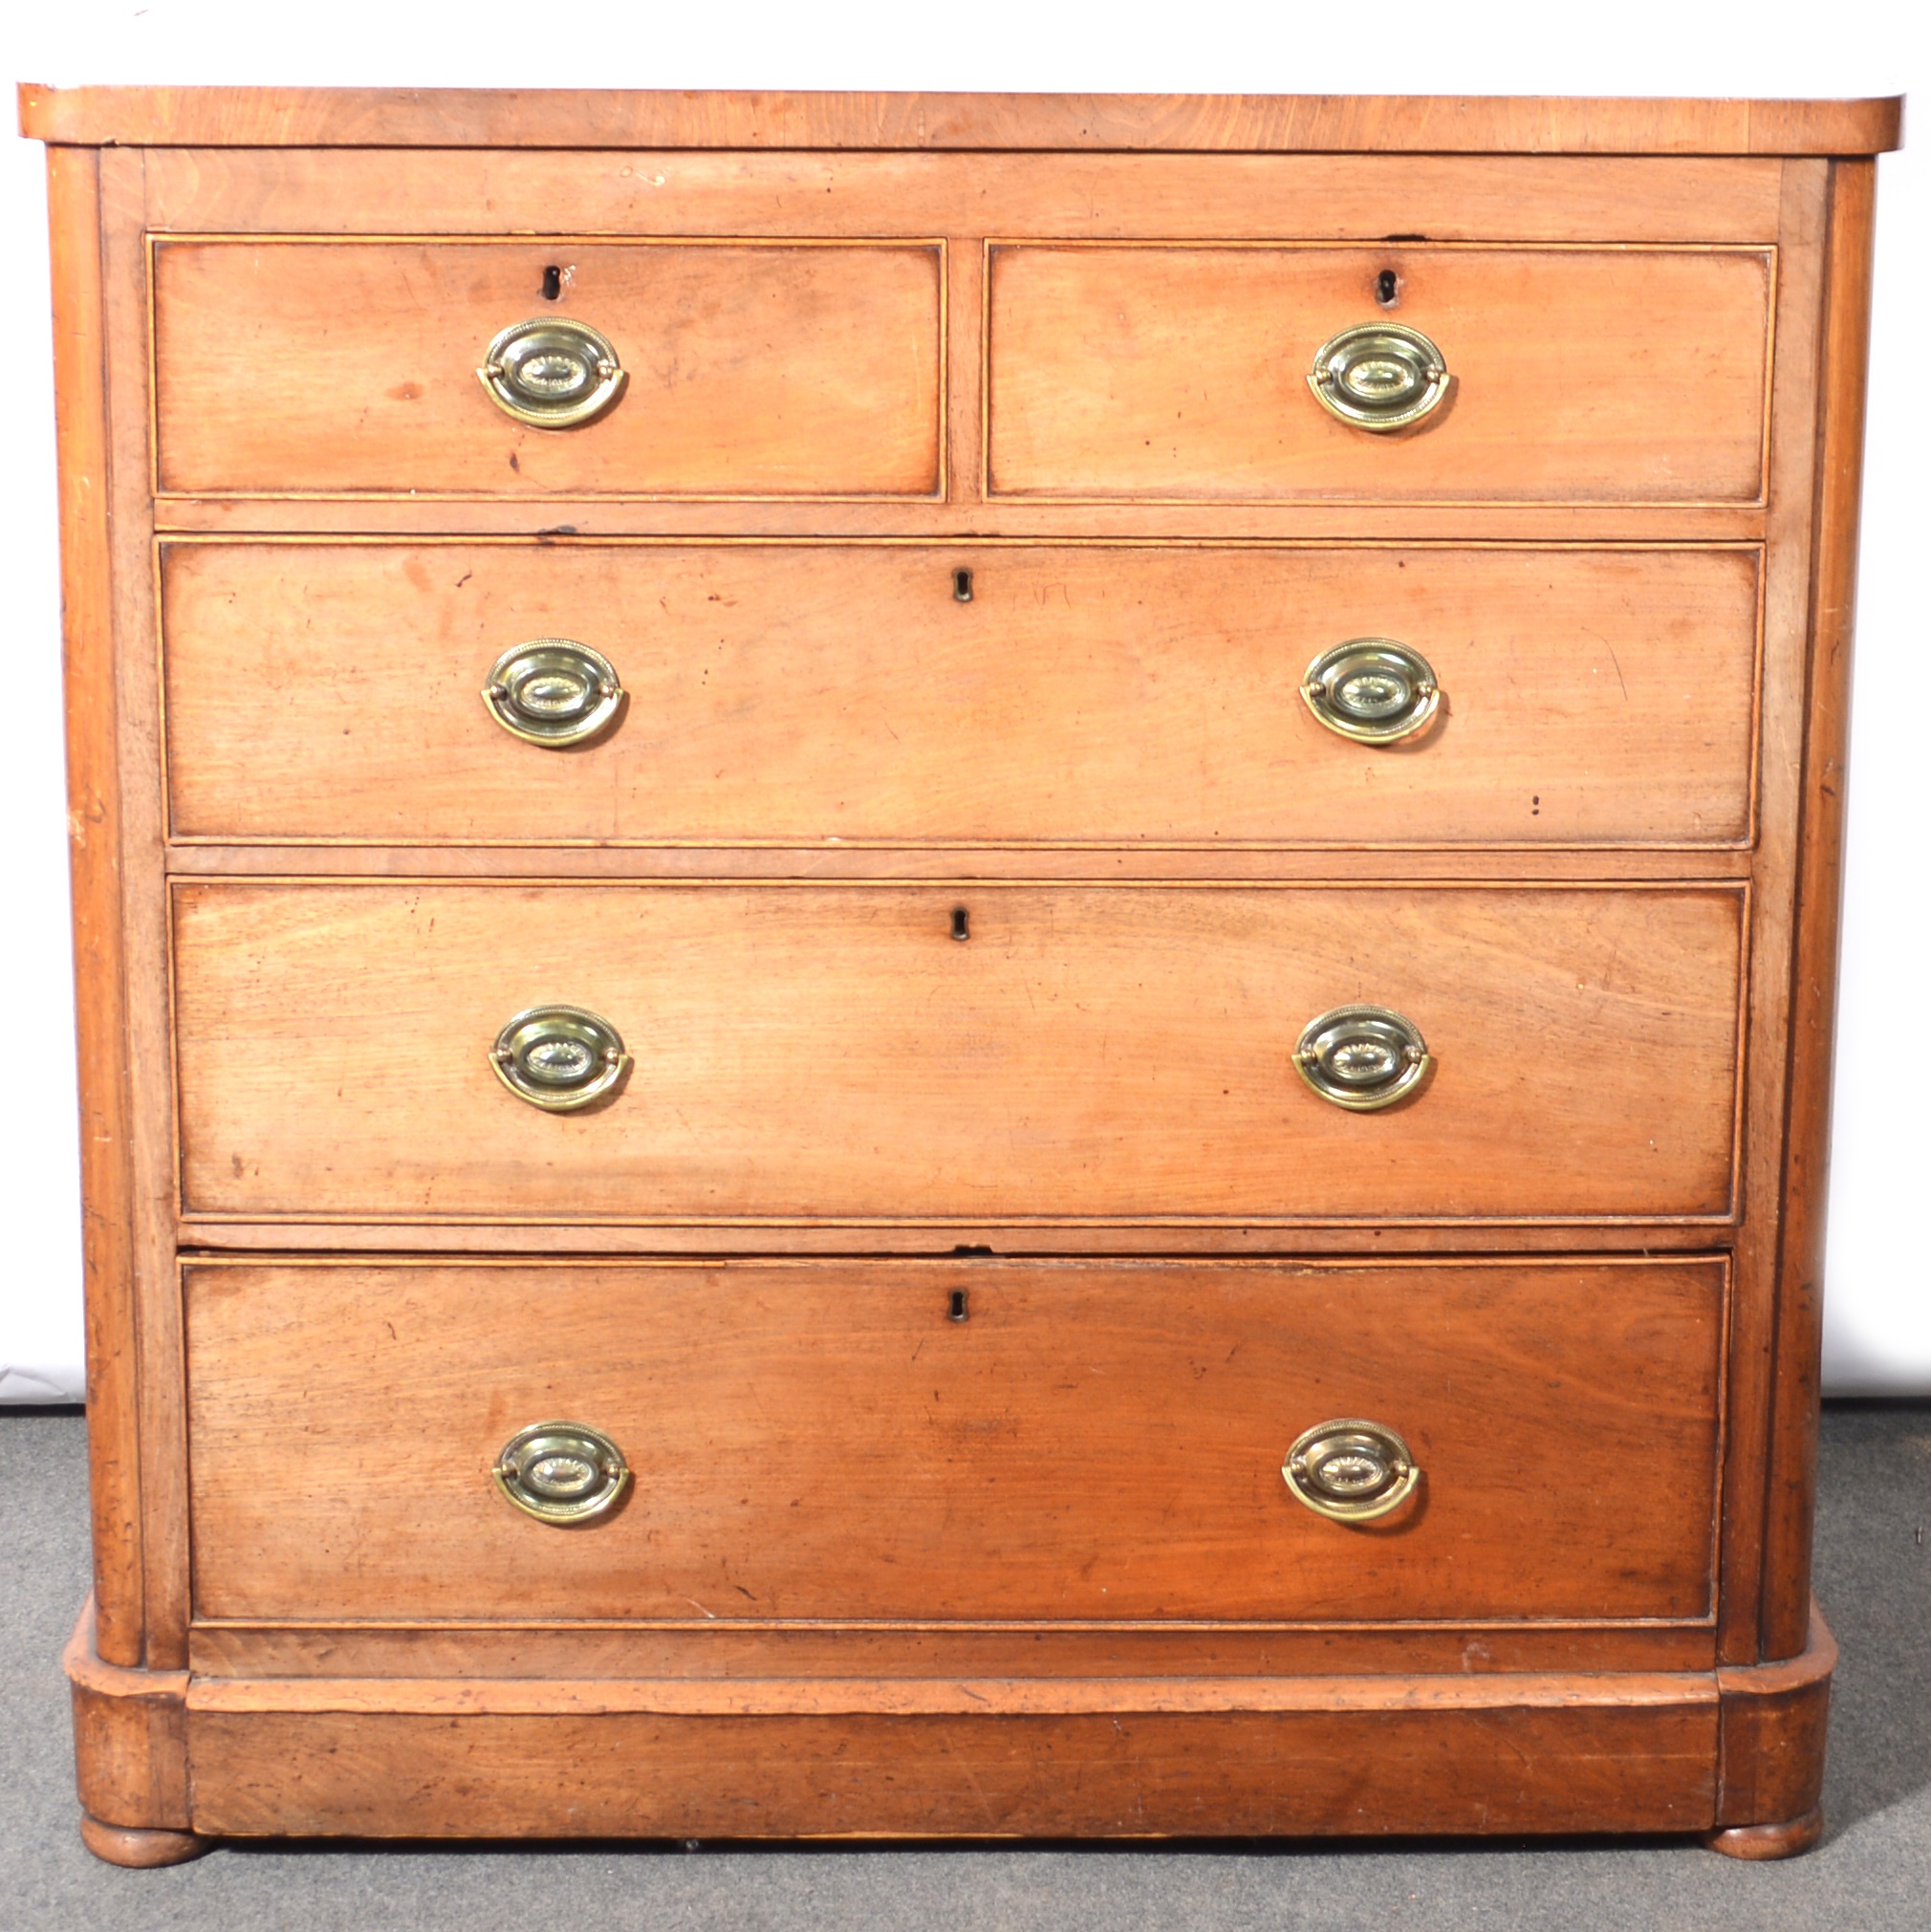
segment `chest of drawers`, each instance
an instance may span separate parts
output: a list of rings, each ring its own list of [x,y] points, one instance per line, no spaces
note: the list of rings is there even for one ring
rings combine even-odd
[[[50,144],[85,1174],[97,1591],[69,1651],[86,1840],[126,1864],[261,1835],[707,1836],[1684,1832],[1750,1856],[1812,1841],[1833,1650],[1808,1591],[1821,1211],[1874,163],[1898,104],[327,93],[25,89],[22,124]]]

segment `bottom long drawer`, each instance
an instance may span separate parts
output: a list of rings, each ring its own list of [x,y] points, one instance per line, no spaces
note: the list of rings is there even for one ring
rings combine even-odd
[[[209,1261],[186,1269],[195,1596],[203,1618],[1117,1620],[1699,1619],[1710,1612],[1726,1268],[1719,1258],[1578,1261],[1253,1262],[770,1261],[721,1263]],[[1317,1438],[1295,1479],[1314,1502],[1344,1508],[1399,1497],[1383,1515],[1340,1521],[1301,1501],[1282,1472],[1290,1447],[1317,1424],[1376,1424]],[[565,1432],[504,1459],[519,1433],[542,1422],[586,1425],[619,1450],[627,1479],[595,1467]],[[529,1511],[592,1506],[614,1481],[611,1507],[564,1525]]]

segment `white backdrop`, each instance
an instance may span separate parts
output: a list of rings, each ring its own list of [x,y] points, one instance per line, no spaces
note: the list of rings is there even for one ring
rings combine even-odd
[[[1332,5],[977,0],[969,8],[920,8],[899,0],[737,0],[731,6],[572,9],[513,0],[336,0],[294,7],[256,0],[66,0],[24,9],[5,37],[12,78],[53,82],[724,87],[1200,92],[1833,96],[1931,91],[1923,0],[1619,0],[1614,7],[1559,9],[1543,0],[1373,0],[1374,34],[1351,33]],[[1931,160],[1911,150],[1881,163],[1877,311],[1850,809],[1851,843],[1827,1302],[1826,1387],[1835,1392],[1931,1391],[1931,1248],[1919,1225],[1931,1179],[1918,1031],[1926,1009],[1931,768],[1924,715],[1931,651],[1922,548],[1931,532],[1931,395],[1924,333],[1931,303]],[[41,149],[17,140],[0,143],[7,326],[0,490],[7,753],[0,765],[0,819],[11,831],[5,945],[0,945],[0,1402],[76,1399],[81,1389],[77,1195],[60,734],[54,454]]]

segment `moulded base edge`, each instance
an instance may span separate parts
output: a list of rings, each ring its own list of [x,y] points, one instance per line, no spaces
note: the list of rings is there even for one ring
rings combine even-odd
[[[104,1665],[94,1652],[90,1610],[68,1649],[88,1843],[107,1858],[154,1864],[221,1836],[779,1838],[1704,1833],[1719,1850],[1762,1857],[1812,1842],[1833,1649],[1819,1619],[1800,1659],[1717,1672],[1197,1679],[538,1681],[209,1679]]]

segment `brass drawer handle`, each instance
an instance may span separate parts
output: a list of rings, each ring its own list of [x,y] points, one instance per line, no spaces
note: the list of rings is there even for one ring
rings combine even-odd
[[[1389,744],[1421,732],[1438,713],[1442,695],[1431,664],[1414,648],[1388,638],[1354,639],[1322,652],[1307,666],[1301,692],[1314,717],[1331,731],[1365,744]]]
[[[492,718],[513,736],[553,749],[582,744],[598,735],[614,717],[625,697],[615,666],[603,655],[573,640],[539,638],[505,652],[492,667],[482,696]]]
[[[1351,1111],[1375,1111],[1393,1105],[1417,1089],[1434,1065],[1425,1043],[1415,1024],[1395,1010],[1372,1005],[1352,1005],[1330,1009],[1308,1023],[1295,1046],[1294,1064],[1307,1085],[1323,1098]]]
[[[566,1005],[546,1005],[517,1014],[500,1031],[489,1055],[491,1067],[510,1092],[542,1110],[561,1112],[580,1109],[615,1091],[633,1064],[620,1036],[610,1022],[584,1009]]]
[[[1282,1475],[1296,1499],[1320,1515],[1346,1522],[1369,1521],[1391,1512],[1414,1491],[1421,1474],[1400,1434],[1383,1424],[1357,1419],[1339,1419],[1314,1425],[1295,1440],[1283,1464]]]
[[[543,317],[520,322],[500,332],[489,344],[478,375],[492,401],[515,421],[539,428],[559,429],[586,424],[615,405],[627,380],[611,343],[597,331],[575,320]]]
[[[1447,393],[1449,379],[1443,357],[1432,340],[1419,332],[1391,322],[1355,326],[1334,336],[1318,350],[1308,380],[1314,397],[1329,413],[1346,423],[1378,433],[1393,431],[1421,420],[1439,406]]]
[[[518,1509],[547,1523],[565,1525],[587,1521],[609,1510],[620,1498],[632,1478],[620,1449],[608,1436],[587,1425],[567,1422],[548,1422],[520,1430],[502,1449],[490,1472],[504,1496]]]

